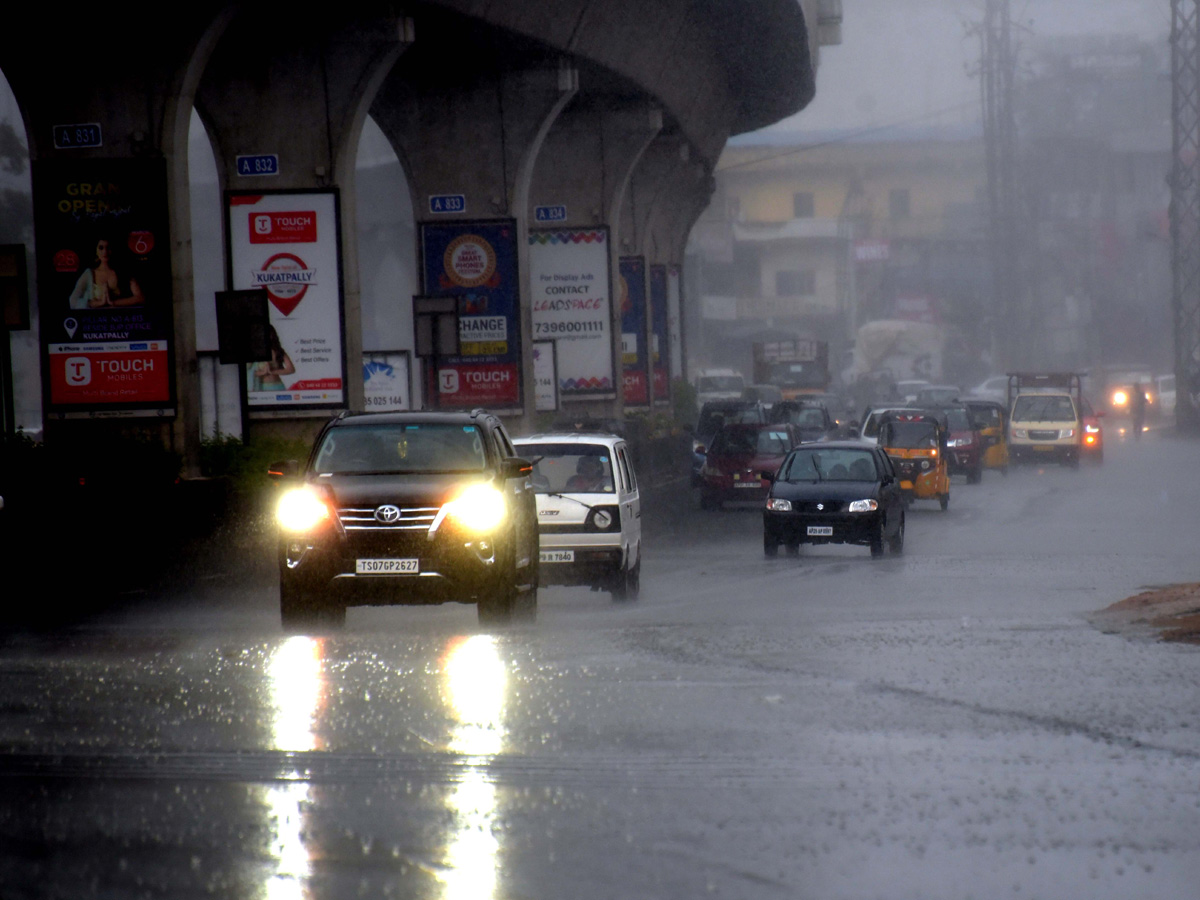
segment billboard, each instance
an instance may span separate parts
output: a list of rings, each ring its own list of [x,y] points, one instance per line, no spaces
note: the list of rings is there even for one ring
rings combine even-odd
[[[174,416],[173,302],[164,159],[54,159],[32,162],[43,380],[47,415],[66,418],[108,416]]]
[[[668,360],[669,346],[668,321],[668,274],[666,265],[656,264],[650,266],[650,277],[649,281],[651,322],[650,343],[650,358],[653,381],[653,396],[656,403],[665,403],[669,398],[669,364]]]
[[[452,296],[458,298],[460,353],[437,359],[437,407],[444,409],[468,409],[479,407],[494,409],[516,409],[522,405],[518,264],[515,219],[424,222],[419,224],[424,296]]]
[[[579,397],[602,398],[614,396],[610,255],[607,227],[585,229],[548,229],[531,231],[528,236],[533,330],[534,339],[555,341],[558,372],[558,389],[563,398]]]
[[[622,373],[624,388],[624,403],[633,406],[645,406],[649,404],[649,388],[647,382],[648,347],[646,321],[646,268],[644,256],[625,256],[619,261],[622,338]]]
[[[268,299],[270,359],[246,365],[246,398],[249,409],[312,409],[345,407],[346,365],[344,347],[338,196],[335,190],[230,193],[226,194],[228,283],[231,290],[266,289]]]

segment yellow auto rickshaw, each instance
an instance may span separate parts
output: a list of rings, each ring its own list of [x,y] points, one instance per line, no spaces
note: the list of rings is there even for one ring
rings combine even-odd
[[[995,401],[968,399],[964,401],[974,419],[984,445],[983,456],[983,467],[989,469],[995,469],[1006,475],[1008,471],[1009,461],[1009,453],[1007,437],[1007,414],[1003,404]]]
[[[906,500],[937,500],[942,510],[948,509],[950,493],[950,478],[946,444],[948,429],[944,414],[926,410],[891,410],[884,413],[880,421],[879,444],[890,457],[900,482],[900,487]]]

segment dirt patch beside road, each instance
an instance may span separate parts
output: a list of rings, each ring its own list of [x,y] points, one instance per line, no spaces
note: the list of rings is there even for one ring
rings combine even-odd
[[[1093,625],[1108,633],[1116,633],[1200,645],[1200,583],[1187,583],[1154,588],[1125,599],[1093,614],[1089,618]]]

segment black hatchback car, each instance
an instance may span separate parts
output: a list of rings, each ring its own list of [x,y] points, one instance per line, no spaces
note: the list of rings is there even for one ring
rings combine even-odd
[[[770,473],[772,482],[763,514],[765,555],[776,556],[781,543],[793,554],[801,544],[843,543],[869,546],[872,557],[881,557],[887,548],[897,554],[903,552],[905,529],[905,509],[899,483],[890,460],[885,452],[874,444],[857,441],[831,441],[799,445],[789,453],[776,473]]]
[[[343,624],[346,606],[475,602],[481,623],[533,618],[536,611],[539,553],[536,502],[531,483],[532,464],[517,455],[500,419],[480,409],[470,412],[342,413],[322,427],[303,470],[296,461],[270,467],[282,490],[276,513],[279,530],[280,610],[284,628]]]

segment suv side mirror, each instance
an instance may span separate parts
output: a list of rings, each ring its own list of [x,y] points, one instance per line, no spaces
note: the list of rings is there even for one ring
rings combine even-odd
[[[528,477],[532,474],[533,467],[533,463],[527,459],[520,457],[509,457],[502,460],[501,467],[501,475],[505,479]]]
[[[761,478],[769,482],[774,483],[776,475],[776,472],[763,470],[759,474]]]
[[[300,473],[300,465],[298,461],[294,460],[279,461],[271,463],[268,467],[268,476],[274,481],[299,477]]]

